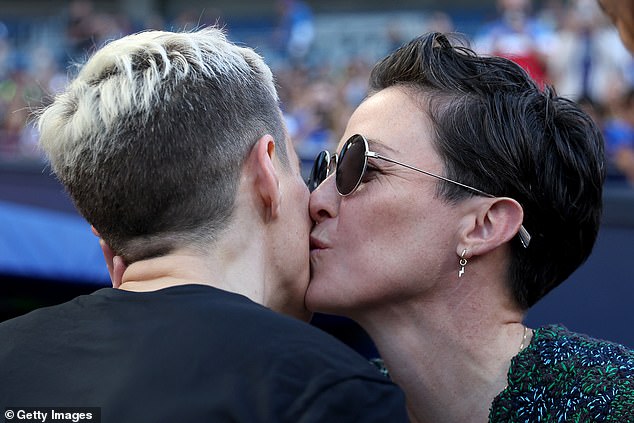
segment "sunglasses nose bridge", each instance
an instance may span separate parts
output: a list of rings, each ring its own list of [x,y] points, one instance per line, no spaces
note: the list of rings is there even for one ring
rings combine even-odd
[[[327,171],[326,178],[335,173],[338,166],[338,155],[334,152],[330,157],[329,159]]]
[[[311,192],[315,190],[322,183],[333,173],[336,171],[337,161],[337,154],[331,154],[327,150],[323,150],[316,157],[307,182],[308,187]]]

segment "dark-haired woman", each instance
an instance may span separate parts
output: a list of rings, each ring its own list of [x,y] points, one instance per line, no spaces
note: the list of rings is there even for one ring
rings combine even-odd
[[[312,276],[305,301],[312,310],[345,315],[356,320],[373,338],[393,379],[405,390],[412,422],[569,422],[634,421],[634,353],[622,346],[573,333],[558,325],[531,329],[522,323],[528,309],[577,269],[590,255],[600,224],[604,175],[603,141],[598,128],[577,105],[556,95],[550,88],[540,89],[520,67],[505,59],[479,56],[441,34],[427,34],[408,43],[377,64],[371,75],[369,96],[352,115],[336,155],[325,152],[318,156],[310,182],[312,189],[310,212],[315,224],[311,236]]]

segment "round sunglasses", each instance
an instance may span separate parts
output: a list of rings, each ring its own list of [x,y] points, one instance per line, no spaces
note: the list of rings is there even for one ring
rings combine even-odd
[[[332,154],[325,150],[319,153],[314,162],[307,184],[310,191],[314,190],[330,175],[335,171],[335,185],[339,194],[344,197],[353,194],[362,182],[368,163],[368,158],[374,158],[390,162],[461,187],[479,195],[491,198],[496,198],[495,196],[470,186],[381,155],[369,150],[368,140],[362,135],[354,134],[346,141],[338,154]],[[519,231],[520,240],[525,249],[530,244],[531,236],[522,224]]]

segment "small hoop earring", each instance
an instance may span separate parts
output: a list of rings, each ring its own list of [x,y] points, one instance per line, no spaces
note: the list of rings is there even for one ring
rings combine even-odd
[[[467,258],[466,260],[465,256],[467,252],[467,249],[463,249],[462,253],[460,257],[459,263],[461,267],[458,273],[459,278],[461,278],[465,272],[465,267],[467,263]]]

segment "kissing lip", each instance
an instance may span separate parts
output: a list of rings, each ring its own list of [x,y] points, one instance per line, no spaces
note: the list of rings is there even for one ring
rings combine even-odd
[[[320,250],[327,249],[328,247],[324,242],[315,237],[311,236],[310,239],[310,249],[311,251],[316,250]]]

